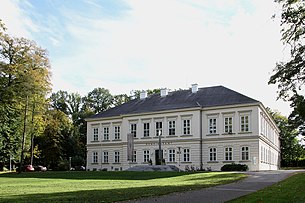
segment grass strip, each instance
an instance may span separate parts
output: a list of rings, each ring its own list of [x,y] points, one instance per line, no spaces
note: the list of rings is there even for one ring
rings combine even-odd
[[[23,174],[10,173],[0,174],[0,202],[113,202],[152,196],[157,196],[175,192],[180,192],[225,184],[239,180],[245,177],[245,174],[218,172],[202,173],[168,172],[130,172],[124,171],[122,172],[61,172],[31,173],[21,173]]]

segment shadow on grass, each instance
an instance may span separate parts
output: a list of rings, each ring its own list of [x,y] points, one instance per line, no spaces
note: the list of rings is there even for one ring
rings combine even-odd
[[[126,200],[135,199],[146,197],[156,196],[163,195],[174,192],[179,192],[186,191],[192,189],[199,189],[199,187],[194,188],[194,187],[189,188],[185,186],[150,186],[152,187],[128,188],[117,189],[105,190],[86,190],[70,192],[54,193],[31,194],[11,196],[0,199],[0,202],[12,202],[16,203],[21,202],[83,202],[114,202]],[[208,187],[208,185],[202,185],[201,189],[202,187]]]
[[[180,172],[139,172],[125,171],[115,172],[111,171],[107,172],[103,171],[83,171],[81,172],[75,171],[71,172],[30,172],[18,174],[19,173],[10,173],[0,174],[0,178],[34,178],[57,179],[67,179],[86,180],[90,179],[99,180],[146,180],[162,178],[166,178],[175,177],[193,174],[194,173]]]

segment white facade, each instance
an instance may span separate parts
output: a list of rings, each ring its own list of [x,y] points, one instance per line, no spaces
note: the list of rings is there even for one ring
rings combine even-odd
[[[275,170],[279,169],[280,158],[279,131],[274,122],[268,114],[261,103],[256,103],[252,104],[247,104],[215,107],[203,108],[200,107],[148,113],[123,115],[115,117],[101,118],[91,118],[87,119],[87,170],[98,170],[107,169],[108,171],[119,170],[124,170],[135,165],[147,165],[151,159],[153,165],[157,163],[159,144],[158,130],[162,130],[162,134],[161,138],[163,155],[166,164],[175,165],[183,170],[187,168],[219,170],[224,164],[233,163],[247,164],[250,171],[269,170]],[[135,132],[134,143],[134,161],[127,161],[127,134]]]

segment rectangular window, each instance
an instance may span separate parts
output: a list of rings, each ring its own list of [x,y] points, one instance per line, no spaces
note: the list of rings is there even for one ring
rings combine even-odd
[[[144,137],[149,137],[150,130],[150,126],[149,123],[144,123]]]
[[[232,133],[233,131],[233,117],[225,117],[224,120],[224,132],[227,133]]]
[[[120,138],[120,126],[115,126],[114,129],[114,138],[115,140],[119,140]]]
[[[109,163],[108,151],[104,151],[103,154],[103,163]]]
[[[94,141],[98,141],[98,128],[93,128],[93,139]]]
[[[212,134],[216,134],[217,132],[217,119],[215,118],[210,118],[209,121],[209,133]]]
[[[190,149],[186,149],[188,148],[184,149],[183,150],[183,161],[186,162],[190,162]]]
[[[209,151],[209,161],[216,161],[217,159],[217,149],[215,148],[210,148]]]
[[[243,147],[242,146],[241,151],[242,160],[249,160],[249,147]]]
[[[162,134],[162,122],[156,122],[156,136],[159,136],[159,132],[161,136]]]
[[[136,135],[137,129],[137,124],[130,124],[130,133],[133,134],[134,137],[138,136]]]
[[[143,162],[148,163],[150,159],[150,154],[149,150],[144,150],[143,157]]]
[[[233,159],[233,149],[231,147],[227,147],[226,149],[225,147],[225,161],[232,161]]]
[[[103,131],[104,140],[109,140],[109,127],[105,127],[104,126]]]
[[[132,162],[137,162],[137,154],[135,149],[133,152],[133,158]]]
[[[93,161],[92,159],[93,163],[98,163],[98,152],[93,152]]]
[[[169,128],[169,135],[175,135],[175,121],[170,121],[168,122]]]
[[[190,135],[191,133],[191,121],[189,120],[183,120],[183,134],[186,135]]]
[[[175,162],[176,161],[175,158],[175,149],[170,149],[168,150],[169,152],[169,162]]]
[[[249,132],[249,115],[242,115],[244,116],[240,116],[240,126],[241,132]]]
[[[119,163],[120,161],[120,152],[119,151],[115,151],[114,154],[114,161],[115,163]]]

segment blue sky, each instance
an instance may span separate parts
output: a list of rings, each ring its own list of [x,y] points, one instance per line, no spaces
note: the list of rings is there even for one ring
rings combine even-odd
[[[290,110],[288,104],[280,101],[276,101],[276,86],[266,85],[276,63],[286,58],[285,49],[280,41],[280,32],[279,19],[271,19],[272,15],[279,12],[279,6],[272,1],[250,0],[149,0],[142,1],[138,0],[1,0],[0,17],[8,28],[9,32],[16,36],[23,36],[34,40],[40,45],[48,50],[52,68],[52,75],[53,91],[64,90],[71,92],[78,92],[83,95],[97,87],[103,87],[108,89],[114,94],[127,93],[135,89],[150,89],[164,87],[172,89],[185,89],[190,87],[192,83],[198,83],[200,87],[219,85],[223,85],[260,101],[266,106],[279,110],[287,116]]]

